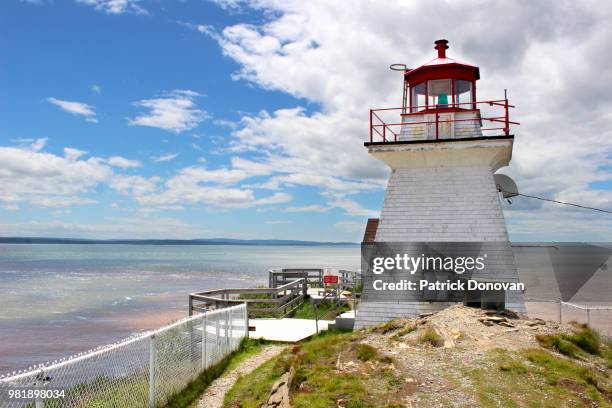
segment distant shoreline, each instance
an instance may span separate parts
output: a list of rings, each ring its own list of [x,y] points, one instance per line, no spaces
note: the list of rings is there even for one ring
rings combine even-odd
[[[178,239],[112,239],[104,240],[88,239],[56,238],[26,237],[0,237],[0,244],[52,244],[113,245],[214,245],[232,245],[255,246],[273,245],[276,246],[348,246],[352,247],[361,245],[359,243],[345,242],[323,242],[311,241],[289,240],[246,240],[221,238],[201,239],[184,240]]]

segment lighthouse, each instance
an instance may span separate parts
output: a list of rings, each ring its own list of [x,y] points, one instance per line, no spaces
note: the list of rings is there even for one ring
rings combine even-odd
[[[477,99],[477,82],[480,78],[479,67],[447,57],[448,40],[435,41],[436,58],[413,69],[400,63],[390,67],[403,74],[401,107],[370,110],[370,136],[365,145],[370,155],[386,164],[391,170],[380,218],[368,220],[362,247],[362,260],[383,248],[411,248],[413,255],[425,259],[442,253],[460,258],[462,248],[466,248],[470,255],[482,257],[485,266],[470,275],[470,280],[480,283],[517,283],[519,279],[501,206],[501,195],[495,173],[511,162],[514,139],[510,126],[518,123],[510,121],[509,110],[514,107],[509,104],[505,91],[502,98],[482,101]],[[524,312],[523,292],[516,290],[474,291],[455,293],[448,291],[429,292],[425,290],[382,292],[375,290],[377,275],[371,274],[371,258],[367,260],[370,264],[365,265],[362,299],[356,318],[356,328],[377,324],[398,317],[412,317],[437,311],[454,304],[503,308]],[[440,276],[436,270],[428,276]]]

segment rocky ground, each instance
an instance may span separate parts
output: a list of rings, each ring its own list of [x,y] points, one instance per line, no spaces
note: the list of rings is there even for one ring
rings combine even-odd
[[[233,408],[294,408],[456,407],[612,407],[612,345],[587,327],[575,324],[562,325],[518,315],[508,311],[495,312],[455,305],[438,313],[412,319],[396,320],[370,329],[341,334],[328,333],[288,349],[236,383],[225,406]],[[597,344],[597,350],[592,349],[593,344]]]
[[[571,332],[571,327],[536,319],[529,319],[510,312],[489,312],[462,306],[453,306],[438,313],[409,320],[397,320],[374,329],[361,341],[374,347],[380,352],[392,357],[398,370],[404,373],[406,394],[404,399],[406,406],[456,406],[461,407],[481,406],[481,402],[472,377],[465,374],[475,369],[498,371],[499,361],[490,357],[493,350],[501,350],[513,352],[540,347],[535,335]],[[591,365],[586,360],[580,363]],[[601,406],[597,404],[590,404],[586,406]]]

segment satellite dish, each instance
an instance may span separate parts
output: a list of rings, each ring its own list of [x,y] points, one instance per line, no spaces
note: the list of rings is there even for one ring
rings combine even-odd
[[[396,71],[405,71],[408,69],[406,65],[404,64],[392,64],[391,66],[390,64],[390,69]]]
[[[494,174],[494,180],[498,191],[502,193],[504,200],[518,195],[519,194],[517,186],[513,179],[508,176],[504,174]]]

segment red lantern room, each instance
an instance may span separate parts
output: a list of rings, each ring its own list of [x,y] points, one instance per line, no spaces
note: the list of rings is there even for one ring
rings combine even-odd
[[[406,113],[408,107],[410,112],[417,112],[429,109],[475,109],[473,103],[476,99],[475,90],[475,84],[479,77],[479,67],[469,65],[447,57],[448,41],[443,39],[435,42],[435,48],[438,53],[438,57],[417,68],[404,70],[404,88],[403,113]]]
[[[509,122],[508,110],[510,106],[504,94],[504,99],[485,101],[476,101],[476,81],[480,79],[479,67],[447,57],[448,41],[443,39],[435,41],[436,58],[414,69],[409,69],[403,64],[393,64],[391,70],[402,71],[404,76],[402,107],[371,110],[371,121],[370,142],[390,142],[441,139],[462,139],[480,137],[484,135],[490,136],[492,130],[498,134],[509,135],[509,125],[516,122]],[[485,107],[487,111],[485,116],[480,110]],[[401,120],[393,119],[399,112]]]

